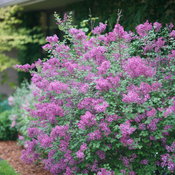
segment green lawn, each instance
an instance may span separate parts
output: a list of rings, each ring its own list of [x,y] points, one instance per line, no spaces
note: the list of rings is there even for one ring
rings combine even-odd
[[[4,160],[0,160],[0,175],[20,175],[18,174],[17,174],[13,168],[7,163],[8,162]]]

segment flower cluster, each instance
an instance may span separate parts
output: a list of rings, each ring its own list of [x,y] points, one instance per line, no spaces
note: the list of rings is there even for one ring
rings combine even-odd
[[[149,66],[147,66],[144,59],[142,59],[138,56],[136,57],[132,57],[128,59],[127,63],[125,63],[124,68],[126,72],[127,73],[133,78],[139,77],[140,76],[150,77],[154,76],[155,72],[153,68]]]

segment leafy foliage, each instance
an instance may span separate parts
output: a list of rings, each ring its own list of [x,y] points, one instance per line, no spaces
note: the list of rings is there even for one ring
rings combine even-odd
[[[122,26],[124,26],[126,30],[134,30],[135,26],[139,24],[144,23],[147,19],[152,22],[157,21],[158,21],[165,24],[166,23],[175,22],[175,13],[174,15],[175,2],[170,0],[160,0],[159,2],[150,0],[146,0],[142,1],[138,0],[128,0],[130,1],[121,0],[115,1],[117,0],[84,0],[84,1],[73,4],[69,6],[68,10],[73,10],[74,12],[74,16],[76,20],[76,23],[79,24],[82,20],[87,19],[88,19],[89,13],[89,9],[90,9],[92,16],[99,17],[99,22],[103,22],[108,21],[108,25],[107,29],[110,31],[112,30],[114,25],[116,24],[117,14],[118,9],[122,10],[122,17],[120,22]]]
[[[4,95],[0,95],[0,113],[6,110],[10,110],[10,107],[7,100],[5,99],[7,98],[2,96]]]
[[[4,98],[1,94],[0,99],[0,140],[16,140],[17,138],[17,131],[16,129],[11,127],[12,122],[11,121],[9,118],[10,113],[11,109],[11,108],[8,103],[8,101],[5,96]]]
[[[38,44],[36,43],[42,44],[44,43],[43,36],[44,35],[38,34],[31,35],[31,33],[35,30],[37,29],[33,28],[34,29],[28,29],[21,26],[23,22],[21,19],[22,9],[20,6],[12,6],[10,7],[0,8],[0,63],[1,65],[0,70],[1,72],[6,69],[18,63],[17,59],[13,59],[8,56],[7,56],[6,52],[10,51],[13,49],[20,49],[18,50],[25,49],[25,44],[33,43]]]
[[[6,110],[6,111],[0,113],[0,140],[16,140],[17,138],[17,131],[16,129],[11,127],[11,121],[9,120],[9,116],[10,112]]]

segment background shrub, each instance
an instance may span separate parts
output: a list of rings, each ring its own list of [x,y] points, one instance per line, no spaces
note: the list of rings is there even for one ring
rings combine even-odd
[[[15,128],[11,128],[11,122],[9,118],[11,108],[8,103],[8,101],[5,96],[1,95],[0,104],[0,140],[16,140],[17,136],[17,130]]]
[[[11,120],[10,122],[9,117],[10,111],[6,110],[5,111],[0,113],[0,140],[16,140],[17,138],[17,134],[18,136],[16,128],[12,128],[11,125]]]
[[[9,104],[8,105],[8,100],[6,98],[8,97],[1,95],[0,96],[0,113],[6,110],[10,110],[11,108]]]

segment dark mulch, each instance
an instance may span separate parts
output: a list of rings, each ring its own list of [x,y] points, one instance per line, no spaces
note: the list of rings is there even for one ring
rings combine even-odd
[[[12,167],[21,175],[51,175],[50,173],[45,170],[44,170],[42,165],[29,165],[25,163],[20,159],[21,155],[21,152],[22,148],[14,141],[0,141],[0,159],[2,159],[7,160]]]

